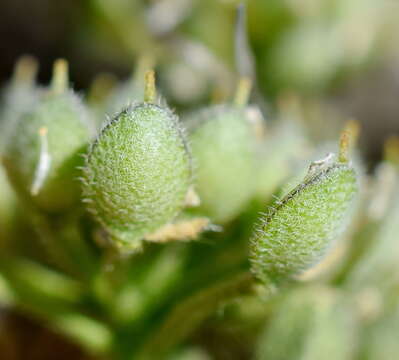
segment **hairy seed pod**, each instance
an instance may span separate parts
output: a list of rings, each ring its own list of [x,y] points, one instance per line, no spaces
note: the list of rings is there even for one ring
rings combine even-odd
[[[278,282],[302,272],[321,260],[331,245],[333,240],[337,239],[344,229],[348,221],[357,187],[357,179],[354,170],[347,162],[342,153],[337,161],[331,153],[326,159],[313,163],[310,167],[309,172],[304,181],[280,201],[276,203],[272,211],[263,221],[256,231],[251,242],[251,251],[250,255],[253,271],[260,280],[266,283],[273,281]]]
[[[230,221],[241,212],[254,193],[255,181],[255,136],[252,126],[248,120],[245,108],[239,103],[214,106],[203,110],[191,116],[189,123],[191,145],[196,168],[196,184],[195,188],[199,195],[201,202],[198,211],[210,217],[212,221],[222,223]]]
[[[142,238],[172,220],[184,206],[185,197],[191,181],[191,160],[184,137],[176,117],[169,109],[151,103],[153,95],[147,97],[148,102],[130,106],[114,118],[102,131],[91,147],[84,170],[84,180],[83,185],[85,201],[89,210],[117,243],[133,249],[139,245]]]
[[[49,91],[43,93],[36,106],[22,116],[17,123],[5,151],[3,160],[9,177],[15,189],[24,197],[42,210],[52,212],[64,211],[78,202],[80,195],[79,183],[77,179],[79,175],[78,166],[83,165],[82,153],[87,145],[90,135],[86,110],[77,96],[67,89],[67,65],[65,61],[60,60],[55,63],[53,82]]]
[[[339,359],[348,360],[353,358],[356,338],[356,328],[355,317],[352,310],[342,299],[339,293],[327,288],[317,286],[313,287],[294,289],[289,292],[281,299],[277,308],[259,339],[255,359],[260,360],[272,359],[277,360],[317,360],[321,359],[332,360]]]

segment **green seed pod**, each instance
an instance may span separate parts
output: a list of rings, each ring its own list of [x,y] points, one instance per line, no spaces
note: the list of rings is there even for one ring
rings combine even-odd
[[[90,137],[86,110],[76,95],[67,89],[67,65],[65,61],[59,59],[54,66],[54,76],[50,90],[44,93],[34,108],[21,117],[13,130],[8,146],[6,147],[3,160],[9,177],[14,187],[23,197],[37,206],[41,210],[55,212],[66,210],[78,201],[80,196],[79,182],[77,180],[79,173],[78,166],[83,165],[83,159],[81,155]]]
[[[255,358],[259,360],[271,359],[276,360],[317,360],[322,359],[331,360],[335,359],[350,360],[354,354],[356,338],[356,327],[353,312],[342,300],[339,294],[328,288],[318,287],[293,289],[283,297],[268,324],[260,337]]]
[[[97,220],[117,243],[133,249],[139,246],[142,238],[172,220],[181,211],[191,180],[191,160],[183,134],[175,117],[169,109],[151,103],[154,95],[153,79],[147,73],[146,102],[128,107],[113,119],[102,131],[91,147],[86,162],[83,185],[85,201],[89,210]]]
[[[337,239],[345,228],[350,216],[353,201],[357,188],[357,181],[355,172],[345,159],[346,147],[344,141],[341,146],[340,158],[336,160],[334,155],[330,154],[326,159],[313,163],[310,167],[309,172],[304,181],[280,201],[276,203],[274,208],[259,227],[255,233],[251,242],[251,260],[253,273],[263,282],[280,281],[298,274],[320,261],[330,247],[333,240]]]
[[[230,221],[241,212],[253,195],[255,186],[255,137],[253,129],[246,117],[245,107],[241,106],[245,101],[239,100],[234,104],[228,104],[210,107],[192,116],[189,120],[190,137],[193,155],[196,167],[196,184],[195,188],[201,200],[198,211],[210,217],[212,221],[222,223]]]

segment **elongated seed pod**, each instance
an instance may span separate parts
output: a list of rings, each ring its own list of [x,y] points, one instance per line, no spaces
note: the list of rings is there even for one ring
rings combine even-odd
[[[172,220],[182,208],[191,180],[191,160],[184,137],[176,117],[169,109],[150,103],[150,101],[128,107],[113,119],[102,131],[91,147],[84,170],[83,190],[88,209],[99,223],[104,226],[113,239],[130,249],[139,246],[142,238]]]
[[[82,154],[90,138],[90,134],[86,109],[75,94],[67,88],[67,65],[65,61],[60,60],[55,63],[53,82],[49,90],[43,93],[37,104],[20,118],[16,125],[4,154],[4,163],[9,177],[15,189],[25,198],[32,202],[39,208],[46,211],[54,212],[66,210],[74,204],[78,203],[80,195],[80,189],[78,180],[79,174],[78,166],[83,166],[83,159]]]
[[[241,212],[254,193],[255,183],[255,137],[253,129],[246,116],[245,108],[241,102],[245,103],[247,99],[238,99],[237,103],[214,106],[200,111],[192,115],[188,120],[192,150],[196,168],[196,189],[201,200],[199,211],[210,217],[212,221],[222,223],[230,221]]]
[[[334,240],[338,238],[344,229],[349,219],[350,211],[357,188],[357,181],[354,169],[347,163],[346,156],[342,153],[337,160],[332,154],[324,160],[313,163],[304,181],[280,201],[276,203],[274,208],[269,215],[265,217],[253,236],[251,243],[250,256],[253,271],[260,280],[266,283],[273,281],[277,282],[300,273],[317,263],[325,254]]]

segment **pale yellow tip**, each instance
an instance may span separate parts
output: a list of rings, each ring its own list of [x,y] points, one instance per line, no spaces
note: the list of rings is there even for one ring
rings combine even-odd
[[[345,124],[344,130],[348,132],[350,135],[351,141],[351,145],[352,147],[356,146],[359,136],[361,128],[359,121],[358,121],[354,119],[349,119]]]
[[[348,156],[350,140],[350,133],[347,131],[343,131],[341,134],[339,148],[339,162],[343,163],[347,163],[348,161]]]
[[[155,76],[155,72],[152,70],[148,70],[145,74],[145,85],[144,98],[144,102],[149,103],[154,103],[156,96]]]
[[[68,62],[64,59],[59,59],[54,62],[53,69],[53,74],[51,82],[51,88],[53,92],[58,94],[62,93],[68,89],[69,77]]]
[[[46,127],[41,127],[39,130],[39,135],[42,136],[46,136],[48,132],[48,128]]]
[[[234,103],[236,105],[241,107],[245,106],[248,102],[250,96],[252,85],[252,80],[248,77],[243,77],[239,80],[235,96]]]

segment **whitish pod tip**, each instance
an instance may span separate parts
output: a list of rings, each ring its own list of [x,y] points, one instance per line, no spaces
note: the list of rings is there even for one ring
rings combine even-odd
[[[38,195],[46,179],[50,169],[51,161],[51,157],[49,153],[48,146],[48,141],[47,137],[48,129],[47,127],[41,127],[38,132],[40,143],[40,152],[38,161],[35,173],[33,182],[31,188],[31,195],[36,196]]]
[[[69,83],[69,77],[68,62],[64,59],[58,59],[54,62],[53,67],[53,73],[51,81],[51,89],[54,94],[60,94],[64,92],[68,89]]]

